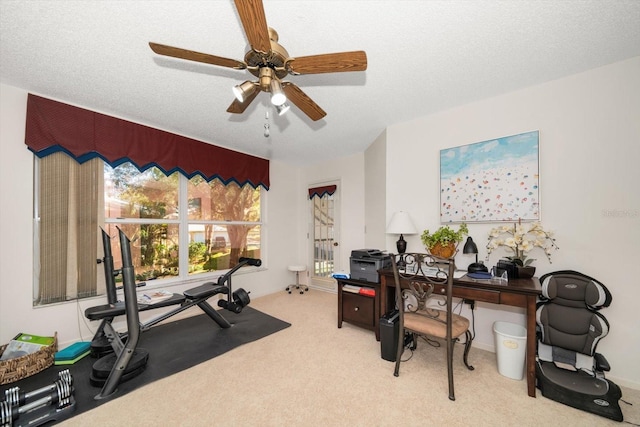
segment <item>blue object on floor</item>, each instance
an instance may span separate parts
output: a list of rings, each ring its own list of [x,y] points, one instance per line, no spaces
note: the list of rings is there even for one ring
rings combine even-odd
[[[55,361],[63,361],[72,360],[83,354],[90,350],[90,342],[81,341],[73,344],[55,353],[54,358]]]

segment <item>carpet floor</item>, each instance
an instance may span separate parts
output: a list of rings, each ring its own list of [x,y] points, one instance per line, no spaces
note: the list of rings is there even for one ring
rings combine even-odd
[[[93,365],[97,359],[88,356],[72,365],[55,365],[31,377],[1,387],[0,392],[3,397],[7,388],[19,387],[21,392],[31,392],[51,384],[58,379],[58,372],[68,368],[73,378],[74,394],[77,409],[71,414],[74,416],[121,397],[142,386],[189,368],[227,352],[244,344],[258,340],[290,326],[288,323],[249,307],[245,307],[240,314],[224,311],[223,316],[232,324],[232,328],[222,329],[205,314],[195,316],[156,326],[141,334],[137,347],[149,351],[149,359],[145,370],[139,375],[119,385],[117,391],[105,399],[97,400],[93,398],[100,392],[100,388],[91,385],[89,380]],[[20,416],[20,421],[24,421],[29,415]]]

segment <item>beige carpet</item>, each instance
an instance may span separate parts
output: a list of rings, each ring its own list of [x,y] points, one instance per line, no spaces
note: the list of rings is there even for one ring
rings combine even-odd
[[[498,374],[495,354],[472,348],[469,361],[477,368],[470,372],[461,364],[462,346],[457,346],[454,354],[456,402],[448,400],[444,348],[434,348],[423,342],[410,360],[402,364],[399,377],[393,377],[394,364],[380,358],[380,346],[372,332],[345,323],[341,329],[337,329],[337,298],[335,294],[313,290],[303,295],[283,292],[255,299],[250,306],[293,324],[290,328],[239,348],[180,373],[151,384],[64,422],[63,426],[381,426],[516,426],[558,425],[567,426],[618,426],[622,424],[554,402],[539,395],[536,399],[528,397],[525,382],[510,379]],[[623,398],[635,405],[621,404],[626,421],[640,424],[640,391],[623,388]]]

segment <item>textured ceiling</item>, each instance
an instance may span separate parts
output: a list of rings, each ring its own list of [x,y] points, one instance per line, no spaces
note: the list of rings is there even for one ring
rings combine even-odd
[[[261,93],[241,116],[225,112],[233,98],[231,87],[253,77],[248,72],[157,56],[147,45],[151,41],[242,61],[249,46],[232,0],[196,1],[138,1],[0,0],[0,82],[40,95],[273,160],[308,165],[363,151],[389,125],[640,55],[640,0],[400,1],[293,1],[263,0],[268,25],[278,30],[281,43],[293,57],[365,49],[368,59],[368,70],[361,72],[290,76],[285,79],[295,83],[328,113],[325,118],[314,123],[294,106],[285,116],[276,116],[265,93]],[[270,123],[270,138],[263,137],[265,121]]]

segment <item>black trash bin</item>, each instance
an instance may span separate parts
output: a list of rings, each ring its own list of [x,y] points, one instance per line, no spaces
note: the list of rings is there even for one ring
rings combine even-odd
[[[396,360],[397,347],[399,330],[399,314],[397,310],[394,310],[381,317],[379,324],[380,332],[381,356],[384,360],[395,362]]]

